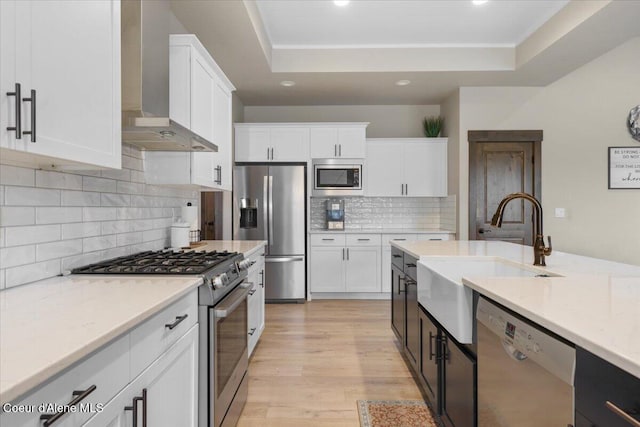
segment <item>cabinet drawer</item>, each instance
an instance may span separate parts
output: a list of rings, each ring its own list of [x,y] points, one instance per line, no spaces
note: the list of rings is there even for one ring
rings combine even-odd
[[[417,281],[417,263],[418,259],[411,256],[407,254],[404,254],[404,273],[412,279]]]
[[[418,234],[417,236],[417,240],[420,241],[426,241],[451,240],[451,235],[447,233],[432,233],[434,234],[428,233],[430,234]]]
[[[33,405],[33,412],[29,413],[4,412],[0,416],[0,425],[16,427],[33,427],[42,425],[39,419],[41,414],[38,406],[44,403],[51,403],[67,405],[76,397],[71,394],[75,391],[86,391],[95,386],[94,390],[90,392],[75,406],[78,412],[70,412],[64,415],[54,423],[55,427],[64,426],[79,426],[96,413],[86,409],[95,409],[98,403],[105,404],[129,383],[129,335],[125,335],[72,367],[67,371],[25,398],[19,402],[10,402],[19,405]],[[43,413],[54,413],[45,409]]]
[[[404,271],[404,252],[401,250],[395,247],[391,247],[391,260],[392,264],[396,266],[400,271]]]
[[[345,246],[346,239],[344,234],[311,234],[311,246]]]
[[[131,332],[131,378],[135,378],[139,374],[183,335],[197,322],[197,288],[187,295],[151,318]],[[175,325],[172,329],[167,325]],[[185,316],[184,320],[179,321]]]
[[[346,246],[380,246],[381,242],[381,234],[346,234]]]
[[[408,241],[417,240],[417,234],[383,234],[381,242],[384,250],[390,250],[390,241]]]
[[[597,426],[618,427],[627,427],[631,425],[615,412],[615,408],[607,406],[607,402],[628,413],[635,411],[640,407],[640,379],[630,374],[581,348],[576,348],[575,406],[577,411],[590,420]],[[640,423],[640,413],[630,414],[636,420]]]

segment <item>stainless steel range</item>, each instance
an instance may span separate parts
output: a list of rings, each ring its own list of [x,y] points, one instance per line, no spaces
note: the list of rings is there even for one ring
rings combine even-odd
[[[247,380],[246,375],[248,364],[247,329],[247,296],[251,286],[246,280],[249,263],[241,253],[219,252],[149,251],[105,261],[72,270],[74,274],[136,275],[192,275],[202,277],[204,284],[198,288],[199,308],[198,312],[199,330],[199,427],[235,426],[246,401],[247,395]]]

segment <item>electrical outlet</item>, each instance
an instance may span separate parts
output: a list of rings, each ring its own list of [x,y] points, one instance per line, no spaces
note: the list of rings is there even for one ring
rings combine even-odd
[[[555,208],[555,217],[558,218],[566,218],[566,212],[565,208]]]

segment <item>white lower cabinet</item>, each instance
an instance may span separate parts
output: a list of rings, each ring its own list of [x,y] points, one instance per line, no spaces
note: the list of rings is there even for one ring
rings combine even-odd
[[[352,235],[318,234],[311,237],[311,291],[320,293],[333,292],[380,292],[380,234],[371,235],[357,234]]]
[[[249,293],[248,300],[248,317],[247,321],[248,331],[248,355],[251,356],[265,328],[265,301],[264,278],[265,273],[264,248],[261,248],[246,259],[255,263],[248,269],[248,274],[247,281],[252,284],[252,288]]]
[[[198,348],[197,289],[187,295],[129,332],[74,365],[63,373],[18,401],[10,402],[15,405],[25,405],[34,409],[29,412],[0,412],[0,425],[16,427],[41,427],[50,425],[74,427],[84,425],[95,427],[133,426],[133,403],[135,397],[138,426],[142,426],[142,416],[146,408],[147,425],[156,427],[197,426]],[[61,405],[71,405],[66,413],[57,414],[54,408],[39,408],[42,403]],[[42,413],[53,415],[47,419],[41,419]],[[143,402],[143,390],[146,390],[146,406]]]

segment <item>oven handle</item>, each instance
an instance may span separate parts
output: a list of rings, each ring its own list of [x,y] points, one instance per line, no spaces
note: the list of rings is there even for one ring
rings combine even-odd
[[[248,282],[244,282],[226,298],[224,299],[222,303],[218,305],[214,308],[214,312],[216,319],[227,318],[247,297],[249,292],[253,286],[253,283]]]

